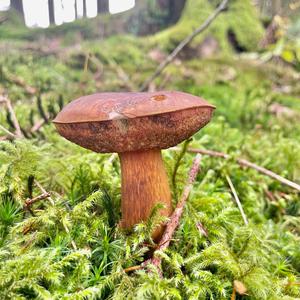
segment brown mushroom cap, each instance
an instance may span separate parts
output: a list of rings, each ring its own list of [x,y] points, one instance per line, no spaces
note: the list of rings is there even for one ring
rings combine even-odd
[[[115,152],[119,153],[123,152],[153,149],[162,149],[171,147],[176,145],[196,132],[210,121],[214,107],[201,98],[182,92],[173,92],[163,91],[151,93],[147,92],[143,93],[99,93],[78,98],[67,105],[57,116],[54,121],[59,133],[67,139],[85,148],[98,152],[102,152],[106,153]]]

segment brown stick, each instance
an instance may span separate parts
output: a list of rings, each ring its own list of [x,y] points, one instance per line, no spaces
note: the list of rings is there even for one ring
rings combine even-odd
[[[125,274],[126,273],[131,272],[142,269],[142,266],[140,265],[135,265],[137,266],[132,266],[124,269]]]
[[[239,158],[237,158],[236,161],[240,166],[251,168],[282,183],[283,184],[295,189],[300,192],[300,185],[285,178],[265,168],[251,162],[247,160]],[[187,152],[198,153],[205,155],[208,155],[214,157],[218,157],[226,159],[230,159],[230,155],[221,152],[217,152],[215,151],[202,149],[188,148]]]
[[[48,199],[52,206],[54,206],[55,203],[54,202],[50,195],[51,194],[47,192],[40,183],[36,180],[34,180],[34,182],[39,189],[40,189],[43,194],[44,194],[48,193],[49,195]]]
[[[15,134],[11,133],[11,132],[1,125],[0,126],[0,130],[4,131],[6,134],[12,138],[15,138],[16,137]]]
[[[46,192],[47,193],[44,193],[36,197],[29,199],[31,198],[26,199],[24,206],[24,208],[28,208],[33,204],[39,201],[47,198],[50,197],[50,193]]]
[[[264,190],[265,193],[268,199],[272,202],[276,202],[276,198],[273,194],[273,193],[268,190]]]
[[[28,94],[32,95],[36,94],[37,90],[37,89],[27,84],[25,80],[17,75],[7,74],[8,80],[9,80],[13,83],[14,83],[19,86],[23,87]]]
[[[236,291],[234,287],[232,293],[232,294],[230,299],[233,300],[237,299],[236,298]]]
[[[196,29],[188,36],[178,44],[178,45],[167,57],[157,68],[155,72],[145,81],[140,89],[140,91],[145,91],[155,78],[160,75],[163,70],[172,62],[183,48],[188,44],[199,34],[209,27],[209,26],[225,8],[228,2],[228,0],[223,0],[213,13]]]
[[[206,228],[204,226],[199,220],[196,225],[197,228],[200,233],[205,236],[205,238],[209,239],[208,238],[208,232]]]
[[[183,193],[180,200],[177,204],[176,208],[172,214],[166,226],[166,228],[162,237],[156,250],[153,255],[154,257],[148,261],[151,263],[160,269],[161,258],[155,256],[156,251],[162,251],[166,249],[169,245],[173,235],[175,231],[179,224],[180,219],[182,215],[185,204],[188,198],[199,170],[200,169],[201,155],[197,154],[193,162],[191,169],[190,168],[187,184],[184,189]]]
[[[11,136],[7,135],[5,136],[0,136],[0,141],[4,141],[8,140],[13,139]]]
[[[23,136],[19,123],[12,106],[10,100],[5,96],[0,96],[0,102],[4,102],[6,104],[9,114],[11,115],[12,121],[14,125],[16,132],[16,137],[20,137],[19,138],[23,137]]]
[[[248,226],[248,220],[245,213],[244,212],[243,208],[240,201],[234,186],[232,182],[230,177],[227,175],[226,174],[226,179],[228,183],[230,188],[233,195],[233,197],[235,201],[242,216],[243,220],[246,226],[247,224]]]
[[[300,286],[300,282],[288,282],[286,285],[286,287],[293,286],[293,285]]]
[[[30,130],[31,133],[34,133],[40,130],[41,127],[45,124],[45,120],[44,119],[40,119],[40,120],[36,122]]]

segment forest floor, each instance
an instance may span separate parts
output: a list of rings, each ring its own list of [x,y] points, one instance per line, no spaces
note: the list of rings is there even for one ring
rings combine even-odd
[[[153,243],[150,237],[151,230],[159,220],[155,214],[147,223],[137,225],[133,233],[127,236],[117,228],[120,217],[120,171],[117,156],[93,153],[63,139],[56,131],[51,121],[63,106],[79,96],[101,91],[137,90],[165,55],[161,50],[144,48],[145,41],[129,37],[111,37],[105,43],[94,41],[81,42],[74,46],[58,47],[55,40],[44,40],[40,45],[22,41],[6,41],[1,43],[0,72],[1,93],[7,93],[21,129],[18,133],[11,113],[1,103],[0,118],[0,236],[0,299],[231,299],[300,299],[300,205],[299,192],[251,168],[241,167],[235,159],[243,158],[300,184],[300,73],[280,60],[264,61],[259,54],[226,55],[208,59],[178,57],[149,88],[156,90],[179,90],[203,97],[218,108],[210,124],[194,135],[189,147],[218,151],[231,155],[226,159],[202,155],[201,167],[174,238],[167,250],[156,254],[162,257],[163,278],[152,266],[130,273],[123,270],[143,263],[145,254]],[[164,150],[163,154],[169,177],[177,179],[172,183],[174,206],[183,189],[194,154],[186,152],[182,158],[175,150]],[[234,201],[228,178],[233,184],[249,224],[245,224],[240,211]],[[27,207],[24,202],[48,191],[52,198],[46,196]],[[175,165],[180,167],[174,175]]]

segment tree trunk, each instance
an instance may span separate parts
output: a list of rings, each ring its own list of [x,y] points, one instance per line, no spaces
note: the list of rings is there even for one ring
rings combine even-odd
[[[54,0],[49,0],[49,16],[50,24],[55,24],[54,9]]]
[[[85,13],[87,12],[86,5],[86,0],[83,0],[83,17],[86,17],[87,14]]]
[[[281,13],[281,0],[274,0],[273,3],[273,16],[278,15],[282,14]]]
[[[11,0],[11,7],[12,7],[20,13],[23,14],[23,7],[22,0]]]
[[[108,0],[98,0],[98,13],[108,13],[109,11]]]
[[[173,23],[175,23],[180,17],[185,4],[186,0],[175,0],[177,1],[171,0],[157,0],[157,3],[158,5],[161,10],[167,10],[168,14],[167,22],[168,24]]]
[[[176,0],[178,1],[169,0],[169,6],[168,4],[169,12],[169,23],[175,23],[180,17],[183,9],[186,2],[186,0]]]

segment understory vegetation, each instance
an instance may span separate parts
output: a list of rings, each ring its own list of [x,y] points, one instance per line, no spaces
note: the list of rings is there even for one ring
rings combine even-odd
[[[251,28],[256,34],[257,41],[236,31],[236,36],[244,52],[236,54],[225,33],[217,39],[222,50],[207,58],[198,57],[190,48],[174,61],[150,87],[157,90],[179,90],[203,97],[217,107],[212,121],[189,140],[189,147],[219,151],[230,155],[229,159],[202,155],[201,168],[173,239],[166,251],[157,253],[162,259],[162,277],[152,265],[128,273],[128,268],[139,265],[148,258],[149,252],[155,245],[151,238],[151,232],[160,221],[157,206],[148,222],[138,224],[130,234],[122,232],[118,226],[120,218],[120,167],[117,155],[93,153],[67,141],[58,135],[51,121],[64,105],[79,96],[104,91],[137,90],[169,50],[174,48],[172,36],[183,38],[189,33],[174,34],[185,15],[177,25],[148,38],[138,38],[130,36],[113,36],[103,40],[86,40],[71,46],[66,40],[59,40],[61,46],[55,47],[55,39],[42,40],[33,47],[31,42],[5,36],[1,41],[0,72],[0,93],[8,95],[21,128],[21,138],[11,138],[2,128],[14,133],[16,129],[11,115],[3,103],[0,107],[0,136],[7,136],[0,143],[0,299],[234,299],[238,299],[277,300],[300,299],[300,205],[299,192],[251,168],[240,167],[235,158],[244,158],[295,182],[300,183],[300,76],[295,52],[295,63],[271,57],[275,46],[263,52],[251,53],[264,32],[259,22]],[[178,150],[170,149],[162,152],[170,180],[175,206],[185,185],[188,172],[195,154],[185,151],[183,157]],[[249,223],[245,224],[233,197],[227,178],[232,181]],[[235,0],[229,13],[236,10],[244,12],[248,2]],[[234,20],[226,18],[227,11],[217,20],[208,36],[221,24]],[[47,192],[51,195],[27,207],[26,201]],[[202,23],[196,18],[195,25]]]

